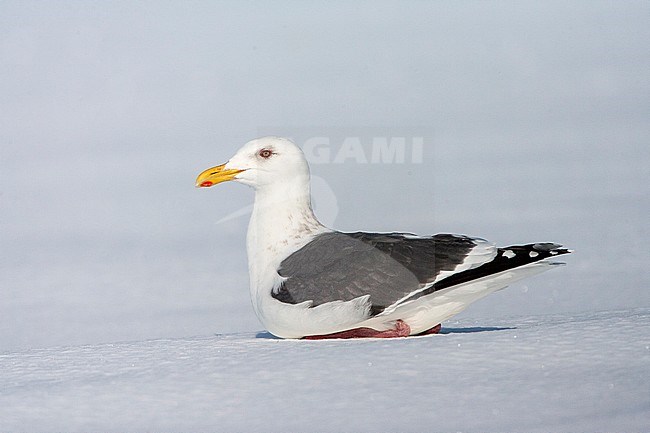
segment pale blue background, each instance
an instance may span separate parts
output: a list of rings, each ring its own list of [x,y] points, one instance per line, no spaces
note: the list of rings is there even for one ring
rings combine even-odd
[[[576,250],[567,267],[522,283],[482,301],[463,314],[485,320],[510,315],[589,311],[650,305],[648,213],[650,209],[650,3],[642,1],[606,2],[54,2],[0,1],[0,352],[26,348],[261,330],[249,302],[245,242],[246,216],[215,224],[223,217],[252,203],[252,191],[232,183],[208,190],[195,190],[195,174],[230,157],[240,145],[263,132],[311,131],[326,136],[356,128],[367,137],[390,130],[426,134],[423,164],[318,164],[311,170],[333,191],[338,209],[333,227],[344,230],[406,230],[419,233],[458,232],[481,236],[501,244],[556,240]]]

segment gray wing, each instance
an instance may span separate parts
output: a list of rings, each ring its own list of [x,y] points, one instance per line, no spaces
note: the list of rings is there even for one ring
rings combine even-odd
[[[282,262],[278,272],[285,280],[272,296],[282,302],[294,304],[309,301],[315,306],[338,300],[348,301],[369,294],[372,314],[377,314],[387,307],[431,284],[444,271],[452,271],[462,264],[477,245],[477,240],[464,236],[442,234],[428,237],[417,237],[413,235],[396,233],[384,234],[358,232],[352,233],[331,232],[319,235],[302,248],[288,257]]]

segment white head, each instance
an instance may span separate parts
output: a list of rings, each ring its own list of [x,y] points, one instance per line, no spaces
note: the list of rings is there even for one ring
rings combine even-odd
[[[226,163],[203,171],[196,180],[196,187],[209,187],[222,182],[233,180],[251,186],[257,190],[275,186],[285,187],[289,185],[296,185],[309,184],[309,168],[302,150],[289,139],[277,137],[263,137],[248,142]]]

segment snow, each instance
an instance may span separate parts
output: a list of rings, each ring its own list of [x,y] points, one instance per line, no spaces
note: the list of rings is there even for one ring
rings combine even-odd
[[[0,431],[106,431],[306,431],[332,432],[337,431],[542,431],[643,431],[650,423],[650,307],[569,315],[519,316],[487,320],[465,320],[448,323],[441,335],[390,340],[375,339],[326,341],[278,340],[265,333],[245,333],[29,350],[0,355]]]

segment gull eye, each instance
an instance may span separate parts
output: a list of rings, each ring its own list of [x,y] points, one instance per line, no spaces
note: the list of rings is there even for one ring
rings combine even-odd
[[[258,152],[259,156],[265,159],[267,159],[273,155],[273,152],[269,149],[263,149]]]

